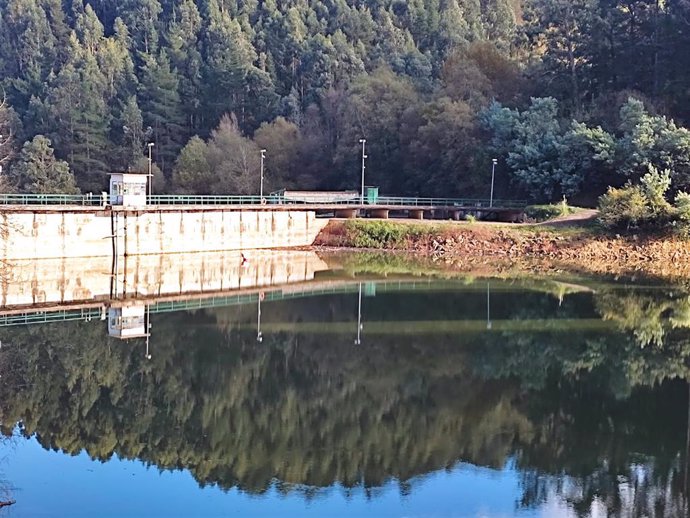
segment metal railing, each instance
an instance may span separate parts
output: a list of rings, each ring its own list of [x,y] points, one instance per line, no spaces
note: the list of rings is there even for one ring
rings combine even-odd
[[[147,204],[153,206],[236,206],[240,205],[253,206],[267,205],[271,206],[296,205],[306,207],[314,207],[326,205],[347,206],[361,206],[360,199],[329,198],[326,194],[322,197],[312,197],[307,201],[297,201],[274,194],[262,198],[257,195],[155,195],[147,196]],[[411,197],[381,196],[374,200],[364,199],[364,206],[414,207],[435,207],[471,209],[485,209],[490,207],[491,201],[487,199],[460,198]],[[0,194],[0,205],[16,205],[33,206],[37,205],[80,206],[100,206],[110,202],[108,197],[89,193],[81,195],[55,194]],[[492,206],[496,208],[509,209],[520,209],[526,207],[526,202],[521,200],[503,200],[495,199]]]
[[[84,195],[55,194],[0,194],[0,205],[66,205],[95,206],[102,205],[103,201],[102,196],[89,193]]]
[[[152,195],[147,197],[147,201],[149,205],[261,205],[262,201],[261,197],[257,195]],[[264,197],[264,204],[269,203],[276,203],[271,196]]]
[[[488,208],[492,207],[507,208],[524,208],[527,202],[523,200],[505,200],[495,199],[492,201],[488,199],[464,198],[447,198],[425,197],[409,197],[379,196],[375,204],[376,205],[403,206],[438,207],[477,208]],[[364,204],[368,204],[366,198]]]

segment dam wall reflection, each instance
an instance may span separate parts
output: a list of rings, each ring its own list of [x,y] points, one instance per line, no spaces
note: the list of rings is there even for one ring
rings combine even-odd
[[[313,280],[316,273],[328,269],[328,265],[314,251],[253,250],[242,252],[236,251],[194,254],[174,254],[125,257],[116,263],[104,258],[15,261],[4,264],[1,277],[0,311],[4,314],[42,307],[91,304],[108,301],[141,298],[155,298],[194,294],[219,293],[238,290],[285,285]]]

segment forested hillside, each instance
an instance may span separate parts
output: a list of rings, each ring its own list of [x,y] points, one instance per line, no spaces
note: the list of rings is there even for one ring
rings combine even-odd
[[[492,157],[498,158],[497,181],[500,195],[559,200],[563,195],[593,199],[610,186],[641,178],[651,165],[669,171],[674,190],[690,187],[690,133],[682,127],[690,120],[690,0],[56,0],[0,0],[0,81],[5,98],[0,109],[0,155],[4,191],[47,192],[101,191],[111,169],[146,169],[146,144],[153,141],[157,192],[257,193],[260,148],[267,149],[266,175],[268,188],[358,188],[360,138],[368,139],[367,182],[391,194],[487,196]]]

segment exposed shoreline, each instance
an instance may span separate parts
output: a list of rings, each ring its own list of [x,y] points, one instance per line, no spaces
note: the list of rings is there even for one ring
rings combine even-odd
[[[589,226],[529,225],[515,226],[459,223],[419,224],[405,222],[332,220],[317,237],[315,246],[341,249],[391,251],[405,252],[446,263],[449,268],[462,269],[487,267],[503,269],[508,268],[536,271],[552,271],[562,269],[583,273],[634,276],[645,275],[663,278],[690,278],[690,242],[677,237],[645,235],[636,233],[624,235],[603,233]]]

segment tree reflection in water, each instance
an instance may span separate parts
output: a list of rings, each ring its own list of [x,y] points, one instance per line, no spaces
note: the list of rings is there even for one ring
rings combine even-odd
[[[94,323],[66,323],[15,329],[7,333],[0,351],[2,420],[9,435],[18,421],[23,435],[36,437],[43,446],[74,454],[85,450],[94,459],[106,460],[115,454],[166,469],[188,469],[199,482],[261,494],[274,484],[282,491],[302,491],[307,495],[338,482],[347,487],[375,488],[394,478],[408,492],[410,479],[463,461],[499,469],[512,463],[521,474],[521,506],[533,507],[558,497],[584,517],[598,507],[613,516],[681,516],[687,512],[688,391],[690,342],[690,298],[676,290],[601,290],[556,298],[544,293],[495,289],[491,284],[491,320],[553,319],[556,324],[538,332],[489,330],[471,333],[437,333],[432,336],[367,332],[366,342],[356,347],[352,336],[321,332],[265,332],[257,344],[255,307],[154,316],[153,358],[145,361],[138,345],[112,340]],[[366,302],[367,322],[434,319],[486,319],[487,292],[484,288],[468,292],[377,296]],[[263,322],[338,322],[352,318],[352,297],[323,297],[263,305]],[[596,317],[616,325],[612,328],[559,331],[557,320]]]

